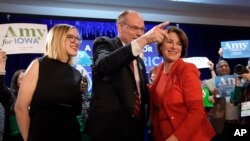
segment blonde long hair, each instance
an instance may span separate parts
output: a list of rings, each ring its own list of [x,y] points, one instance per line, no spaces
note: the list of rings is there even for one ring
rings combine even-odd
[[[73,28],[77,28],[76,27],[71,25],[65,24],[58,24],[54,26],[50,29],[50,30],[47,37],[46,44],[45,55],[49,57],[50,58],[61,61],[64,60],[68,59],[67,63],[70,64],[72,64],[72,57],[67,54],[65,46],[65,41],[68,31]]]

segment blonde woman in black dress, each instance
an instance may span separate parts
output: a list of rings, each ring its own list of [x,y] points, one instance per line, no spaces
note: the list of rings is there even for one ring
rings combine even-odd
[[[81,141],[81,137],[79,125],[76,117],[81,111],[81,95],[82,93],[80,89],[81,73],[71,66],[72,57],[77,55],[77,53],[81,40],[81,39],[77,30],[74,26],[63,24],[53,26],[49,33],[47,39],[45,55],[43,57],[36,59],[31,63],[26,72],[20,87],[18,96],[15,107],[15,110],[19,127],[22,135],[25,141]]]

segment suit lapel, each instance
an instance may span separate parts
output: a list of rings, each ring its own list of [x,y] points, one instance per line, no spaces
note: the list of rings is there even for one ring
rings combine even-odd
[[[118,37],[115,38],[111,41],[113,42],[116,49],[122,47],[123,45],[121,41]]]

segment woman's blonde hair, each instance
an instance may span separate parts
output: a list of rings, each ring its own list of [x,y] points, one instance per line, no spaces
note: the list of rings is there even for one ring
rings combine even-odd
[[[54,26],[53,26],[50,30],[47,36],[46,47],[45,51],[45,55],[46,55],[50,58],[62,61],[68,59],[67,63],[70,64],[72,64],[72,57],[67,54],[65,46],[65,42],[67,34],[70,29],[75,28],[74,26],[66,24],[58,24]]]

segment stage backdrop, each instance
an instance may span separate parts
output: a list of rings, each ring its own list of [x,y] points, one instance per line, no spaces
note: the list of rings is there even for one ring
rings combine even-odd
[[[76,26],[79,31],[83,41],[80,48],[80,55],[84,56],[86,60],[81,62],[82,66],[89,72],[91,77],[92,45],[93,41],[96,37],[101,36],[115,37],[117,35],[116,24],[116,20],[94,19],[64,17],[45,16],[37,15],[11,14],[9,13],[0,13],[0,24],[13,23],[32,23],[43,24],[47,25],[48,31],[53,25],[61,23],[65,23],[70,24]],[[225,26],[205,25],[188,24],[180,23],[171,23],[171,25],[177,26],[183,29],[187,34],[189,38],[189,42],[188,57],[206,57],[215,63],[217,63],[219,57],[218,55],[218,51],[220,47],[220,43],[223,41],[242,40],[250,40],[250,27]],[[7,71],[6,80],[6,84],[9,85],[10,84],[10,80],[14,72],[18,69],[26,69],[32,60],[38,57],[42,57],[42,54],[19,54],[15,55],[8,55],[6,70]],[[159,64],[162,60],[158,56],[154,43],[145,47],[145,56],[144,61],[148,72],[151,67]],[[239,63],[246,64],[248,59],[247,58],[243,59],[228,59],[230,65],[232,70],[235,65]],[[210,73],[208,69],[200,69],[201,73],[201,79],[205,79],[210,78]],[[155,25],[160,23],[147,21],[145,23],[147,30],[151,29]]]

